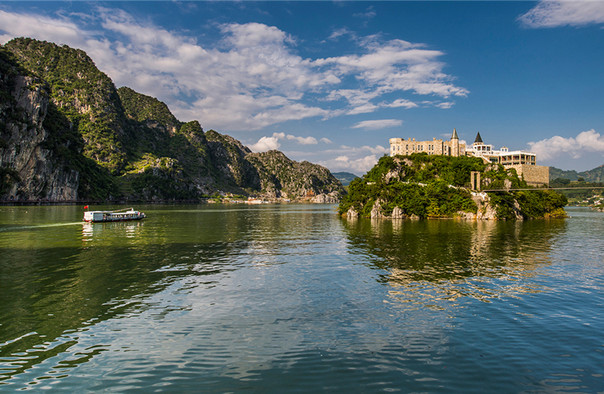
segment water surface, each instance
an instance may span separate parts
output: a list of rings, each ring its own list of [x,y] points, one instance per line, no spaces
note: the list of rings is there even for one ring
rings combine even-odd
[[[526,222],[400,221],[342,220],[331,205],[233,205],[139,206],[149,218],[139,222],[83,224],[81,206],[0,207],[0,391],[21,389],[207,392],[249,391],[253,392],[314,391],[490,392],[551,391],[599,392],[604,390],[604,214],[572,208],[570,219]]]

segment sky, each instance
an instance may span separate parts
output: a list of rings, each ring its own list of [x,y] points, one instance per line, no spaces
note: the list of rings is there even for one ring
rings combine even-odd
[[[232,1],[32,2],[0,2],[0,45],[21,35],[85,50],[99,68],[112,79],[117,87],[126,86],[165,102],[180,121],[198,120],[206,131],[211,129],[233,136],[256,152],[277,148],[296,161],[306,160],[326,166],[332,171],[349,171],[361,176],[389,151],[389,138],[449,139],[455,127],[461,140],[471,145],[478,131],[486,144],[537,153],[537,163],[580,172],[604,164],[604,1],[522,1],[461,2],[411,1],[364,2],[331,1],[269,2]]]

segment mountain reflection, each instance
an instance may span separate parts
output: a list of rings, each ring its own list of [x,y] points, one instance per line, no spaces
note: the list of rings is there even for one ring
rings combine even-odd
[[[445,303],[465,297],[487,301],[494,298],[512,297],[520,293],[541,291],[540,285],[529,280],[540,266],[550,263],[549,252],[558,235],[566,228],[563,220],[513,222],[491,221],[480,221],[476,222],[449,220],[411,221],[363,220],[343,221],[351,247],[351,252],[366,255],[373,268],[378,269],[377,280],[391,287],[390,294],[393,300],[418,306],[426,306],[440,309],[446,307]]]

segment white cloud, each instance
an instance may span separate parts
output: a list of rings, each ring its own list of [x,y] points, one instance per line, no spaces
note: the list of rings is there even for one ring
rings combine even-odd
[[[469,91],[453,84],[454,77],[442,72],[445,64],[439,60],[444,55],[442,51],[426,49],[424,45],[400,40],[383,40],[378,34],[360,39],[346,29],[332,33],[332,39],[347,35],[358,45],[356,54],[318,59],[304,58],[297,53],[297,39],[279,28],[259,23],[227,23],[219,26],[220,41],[212,44],[202,44],[194,37],[180,31],[172,31],[135,18],[122,10],[99,7],[87,14],[52,17],[30,13],[0,12],[0,41],[5,42],[12,37],[23,36],[65,44],[85,50],[101,70],[109,75],[118,87],[124,85],[164,101],[180,120],[198,119],[206,127],[224,131],[257,130],[278,123],[315,117],[324,118],[373,112],[380,108],[413,108],[418,105],[402,97],[389,103],[383,101],[382,95],[403,94],[435,95],[444,98],[467,95]],[[323,106],[329,100],[338,108]]]
[[[380,145],[373,147],[366,145],[358,147],[354,147],[342,145],[336,149],[327,150],[323,152],[332,156],[336,156],[353,155],[357,156],[362,155],[369,153],[376,155],[381,155],[389,153],[389,148],[386,148]]]
[[[350,172],[360,175],[364,174],[370,170],[377,162],[379,158],[377,155],[368,155],[356,158],[351,158],[345,155],[341,155],[334,159],[325,161],[318,163],[328,168],[333,172],[343,171]]]
[[[318,144],[318,140],[314,137],[310,136],[306,137],[296,136],[290,134],[286,134],[282,132],[274,132],[271,137],[265,136],[261,137],[256,143],[251,145],[250,149],[255,152],[262,152],[275,149],[279,149],[282,144],[278,141],[285,140],[294,141],[298,144],[303,145],[314,145]],[[332,142],[325,138],[321,138],[321,142]]]
[[[316,144],[318,143],[317,139],[311,136],[307,137],[303,137],[290,135],[287,135],[286,139],[296,141],[300,144],[305,145],[311,145]]]
[[[324,137],[320,139],[320,142],[327,144],[331,144],[333,142],[329,139]]]
[[[454,102],[441,102],[434,105],[437,107],[443,109],[447,109],[451,108],[454,104]]]
[[[390,103],[384,104],[383,105],[384,107],[393,108],[401,108],[401,107],[409,109],[410,108],[414,108],[418,107],[418,104],[406,99],[398,99]]]
[[[518,20],[527,27],[538,28],[547,28],[565,26],[582,26],[592,24],[599,24],[604,23],[604,1],[542,1],[526,13],[520,16]]]
[[[556,136],[536,142],[528,142],[531,151],[537,154],[538,160],[548,160],[563,155],[569,155],[574,159],[579,159],[585,154],[591,152],[599,152],[604,154],[604,137],[593,129],[579,133],[574,139],[573,137],[565,138],[560,136]]]
[[[2,36],[1,45],[15,37],[23,36],[36,37],[50,37],[55,42],[59,44],[68,44],[76,45],[83,43],[83,37],[85,37],[75,23],[69,21],[61,18],[50,18],[38,15],[16,14],[7,12],[0,10],[0,30],[9,33]]]
[[[380,145],[372,146],[365,145],[356,147],[343,145],[335,149],[329,149],[317,153],[317,157],[331,157],[325,161],[317,160],[318,163],[328,168],[332,171],[349,171],[360,175],[365,173],[376,164],[380,157],[389,153],[389,149]]]
[[[354,128],[360,128],[368,130],[375,130],[392,127],[401,126],[403,122],[402,120],[392,119],[382,119],[380,120],[372,120],[362,121],[351,127]]]
[[[281,145],[278,140],[285,138],[285,133],[275,133],[270,137],[265,136],[261,137],[257,143],[250,146],[249,147],[252,151],[257,152],[263,152],[271,150],[275,150],[279,149]]]

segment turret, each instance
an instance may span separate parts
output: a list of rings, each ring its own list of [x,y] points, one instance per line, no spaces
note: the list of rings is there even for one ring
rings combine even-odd
[[[453,133],[451,139],[451,140],[455,139],[459,140],[458,135],[455,128],[454,127]]]
[[[451,139],[451,155],[455,157],[458,157],[460,153],[459,146],[459,140],[458,135],[455,128],[454,127],[453,133]]]
[[[479,132],[478,132],[475,139],[474,144],[483,144],[483,141],[481,137]]]

